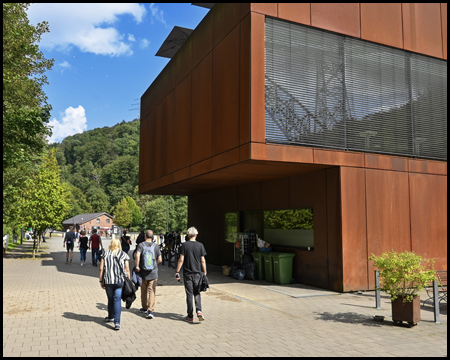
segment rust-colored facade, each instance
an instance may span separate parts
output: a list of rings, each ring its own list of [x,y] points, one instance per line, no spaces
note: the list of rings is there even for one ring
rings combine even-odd
[[[379,254],[392,248],[396,250],[411,250],[436,260],[436,269],[447,269],[447,162],[301,146],[269,144],[265,139],[265,17],[269,16],[441,59],[447,60],[447,4],[321,4],[248,3],[244,4],[216,4],[209,12],[141,98],[141,139],[139,185],[140,193],[189,195],[188,225],[199,228],[199,238],[206,246],[209,262],[219,265],[230,264],[233,259],[233,245],[225,242],[224,216],[226,212],[314,207],[314,251],[275,247],[275,251],[294,252],[294,277],[298,282],[340,291],[372,289],[374,285],[373,266],[367,259],[372,253]],[[176,139],[170,147],[168,139]]]

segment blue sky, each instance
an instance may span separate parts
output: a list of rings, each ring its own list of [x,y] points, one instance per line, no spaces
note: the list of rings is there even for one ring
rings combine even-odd
[[[61,142],[65,137],[95,128],[115,125],[123,120],[130,121],[138,117],[139,109],[140,97],[165,66],[170,59],[154,56],[174,26],[179,26],[194,29],[210,10],[189,3],[177,4],[48,4],[36,3],[29,6],[28,15],[31,24],[35,25],[39,22],[45,21],[49,23],[50,33],[44,35],[39,45],[46,58],[53,58],[55,63],[51,71],[47,72],[49,84],[43,88],[53,109],[50,123],[54,129],[50,142]]]

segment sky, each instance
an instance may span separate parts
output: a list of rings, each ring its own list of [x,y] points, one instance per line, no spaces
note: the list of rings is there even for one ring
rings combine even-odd
[[[123,121],[130,121],[139,117],[140,98],[170,59],[154,56],[175,25],[193,30],[210,10],[188,3],[140,4],[136,3],[118,4],[53,4],[35,3],[30,5],[27,13],[31,24],[48,21],[50,32],[43,35],[39,47],[46,59],[55,59],[53,68],[46,73],[49,84],[43,87],[52,108],[50,123],[53,129],[53,134],[49,139],[50,143],[62,141],[65,137],[96,128],[114,125]]]

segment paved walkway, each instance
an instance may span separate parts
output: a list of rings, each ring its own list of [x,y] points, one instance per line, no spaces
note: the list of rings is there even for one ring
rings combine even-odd
[[[38,260],[12,258],[4,258],[3,275],[3,356],[228,356],[447,356],[447,304],[441,305],[441,324],[433,323],[432,306],[426,305],[421,312],[422,322],[412,328],[392,326],[389,297],[382,296],[382,310],[375,310],[374,292],[341,294],[301,285],[280,286],[263,281],[238,281],[222,275],[220,267],[208,265],[210,288],[202,297],[205,321],[188,324],[182,320],[186,313],[184,286],[173,279],[174,270],[161,266],[157,290],[157,301],[154,319],[149,320],[139,313],[141,294],[129,310],[122,308],[121,331],[114,331],[112,325],[105,322],[107,299],[98,282],[98,268],[91,265],[91,253],[88,251],[88,266],[80,267],[79,250],[75,251],[73,265],[66,265],[61,237],[53,237],[45,244],[47,248]],[[25,241],[14,253],[18,254],[31,245],[32,241]],[[373,315],[385,315],[385,321],[381,323],[372,320]]]

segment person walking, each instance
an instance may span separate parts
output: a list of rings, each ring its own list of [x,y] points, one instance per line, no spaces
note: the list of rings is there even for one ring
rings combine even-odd
[[[122,251],[123,251],[128,254],[128,252],[132,243],[130,236],[127,235],[127,231],[125,228],[123,231],[123,236],[122,234],[121,241]]]
[[[194,226],[188,229],[188,235],[189,241],[184,242],[180,250],[180,257],[177,266],[175,277],[178,281],[180,278],[179,272],[183,267],[184,286],[185,286],[187,309],[187,317],[185,318],[189,323],[193,323],[193,303],[192,298],[194,296],[197,316],[199,321],[203,321],[204,317],[202,311],[200,289],[200,285],[202,281],[202,269],[205,276],[207,273],[205,257],[207,254],[203,244],[196,241],[198,233],[197,229]]]
[[[139,235],[138,236],[136,240],[136,246],[137,246],[141,243],[145,241],[145,231],[143,230],[141,230]]]
[[[75,234],[73,231],[73,226],[69,226],[68,232],[66,232],[63,243],[63,246],[64,248],[67,242],[66,264],[68,264],[69,254],[69,250],[71,253],[70,260],[70,264],[72,264],[73,256],[73,251],[75,240]]]
[[[97,229],[92,229],[92,234],[89,240],[89,243],[88,248],[90,248],[92,252],[92,262],[93,266],[97,266],[97,262],[99,259],[99,251],[100,247],[103,249],[101,238],[97,233]]]
[[[135,272],[140,274],[142,279],[141,294],[141,303],[142,307],[140,310],[141,313],[146,313],[148,319],[153,319],[154,315],[153,312],[155,308],[156,286],[158,275],[158,264],[162,262],[161,252],[160,251],[159,246],[153,243],[153,231],[147,230],[145,233],[145,241],[139,244],[135,257]]]
[[[86,235],[86,231],[84,230],[82,231],[81,232],[81,236],[79,239],[80,256],[81,260],[81,266],[85,265],[86,261],[86,254],[89,247],[88,244],[88,238]]]
[[[126,275],[130,279],[129,262],[129,257],[126,253],[122,251],[119,239],[112,239],[110,243],[108,251],[104,251],[101,256],[99,276],[99,281],[102,288],[106,290],[108,301],[108,315],[105,319],[106,323],[114,322],[115,326],[115,330],[120,330],[121,306],[122,289],[123,289],[125,278]]]

